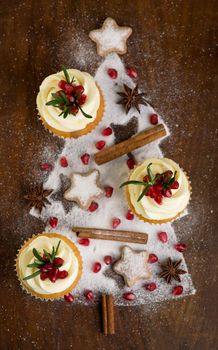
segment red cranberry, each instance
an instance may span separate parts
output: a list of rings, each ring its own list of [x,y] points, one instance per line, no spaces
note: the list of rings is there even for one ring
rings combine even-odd
[[[41,272],[40,275],[40,279],[42,280],[46,280],[48,277],[47,272]]]
[[[68,275],[68,272],[65,270],[61,270],[63,271],[58,270],[58,273],[57,278],[61,279],[65,279]]]
[[[168,237],[166,232],[159,232],[158,235],[159,239],[162,243],[166,243],[168,241]]]
[[[136,297],[134,293],[128,292],[123,294],[123,298],[128,301],[132,301],[135,300]]]
[[[93,269],[92,269],[94,273],[98,273],[101,269],[101,264],[99,262],[95,262],[93,266]]]
[[[110,136],[112,133],[112,128],[108,127],[106,128],[102,131],[102,135],[105,136]]]
[[[57,226],[58,222],[58,218],[56,217],[52,217],[49,219],[49,223],[52,228],[55,228]]]
[[[128,210],[126,214],[126,219],[129,220],[133,220],[134,219],[134,215],[131,210]]]
[[[183,287],[181,285],[177,285],[179,286],[174,287],[172,291],[172,294],[175,296],[181,295],[183,292]]]
[[[82,94],[78,100],[79,105],[83,105],[85,102],[87,98],[88,97],[84,94]]]
[[[40,164],[40,169],[43,171],[48,171],[48,172],[52,170],[53,168],[53,166],[49,163],[44,163]]]
[[[103,149],[106,143],[104,140],[99,140],[101,141],[98,141],[95,145],[98,150],[99,150]]]
[[[91,241],[87,238],[82,238],[78,240],[78,242],[80,245],[89,246],[90,242]]]
[[[91,292],[90,290],[86,292],[85,295],[85,296],[88,301],[92,301],[94,299],[94,295],[92,291]]]
[[[107,265],[111,264],[112,260],[112,257],[108,255],[109,256],[105,256],[104,259],[105,264]]]
[[[58,277],[58,269],[56,268],[54,268],[48,272],[48,276],[50,281],[53,283],[55,283]]]
[[[119,218],[113,218],[112,223],[112,228],[115,229],[120,225],[121,221]]]
[[[97,203],[93,201],[90,205],[88,209],[90,211],[88,212],[93,212],[97,210],[99,206],[98,203]]]
[[[139,76],[138,75],[136,69],[133,67],[128,67],[127,70],[127,75],[132,78],[135,79]]]
[[[76,115],[77,114],[79,110],[77,106],[73,105],[70,107],[70,109],[72,114]]]
[[[111,79],[116,79],[118,75],[118,73],[116,69],[109,68],[107,71],[107,72]]]
[[[184,252],[187,248],[187,245],[184,243],[179,243],[175,245],[175,249],[180,252]]]
[[[56,259],[55,257],[53,261],[54,265],[55,265],[59,267],[63,265],[64,261],[62,258],[58,257],[56,257]]]
[[[84,87],[82,85],[78,85],[74,87],[74,91],[75,95],[77,95],[79,97],[83,94],[84,90]]]
[[[156,263],[158,261],[158,257],[154,254],[153,253],[149,254],[148,262],[151,263]]]
[[[60,159],[60,163],[61,167],[68,167],[68,162],[66,157],[64,156],[63,155]]]
[[[71,95],[73,93],[74,89],[74,86],[73,88],[72,84],[67,83],[65,86],[64,90],[66,94]]]
[[[65,80],[60,80],[58,84],[58,86],[61,90],[65,90],[65,87],[67,83]]]
[[[169,198],[173,197],[172,196],[172,193],[170,189],[164,189],[162,192],[163,196]]]
[[[129,158],[127,161],[127,165],[129,169],[133,169],[136,164],[136,162],[134,158]]]
[[[68,295],[64,295],[65,302],[66,301],[70,303],[74,301],[74,298],[72,294],[70,293],[66,294]]]
[[[90,159],[90,155],[87,153],[83,154],[81,157],[81,161],[82,161],[84,165],[88,165]]]
[[[113,187],[109,186],[105,187],[105,196],[109,198],[112,196],[113,192]]]
[[[146,290],[151,291],[153,291],[157,288],[156,283],[153,282],[145,285]]]
[[[178,181],[174,181],[172,185],[169,187],[172,189],[178,189],[179,187],[179,182]]]
[[[154,114],[150,115],[150,122],[153,126],[154,125],[158,124],[158,115],[157,114]]]

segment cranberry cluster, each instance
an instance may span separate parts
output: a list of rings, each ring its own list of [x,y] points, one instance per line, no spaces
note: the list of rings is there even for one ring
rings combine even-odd
[[[44,256],[42,257],[45,262],[45,264],[44,265],[40,267],[40,276],[41,280],[45,280],[48,279],[53,283],[55,283],[57,279],[63,279],[67,277],[68,276],[68,272],[65,270],[60,271],[59,268],[63,265],[64,261],[63,259],[59,257],[55,257],[52,263],[49,260],[46,255],[42,255]]]

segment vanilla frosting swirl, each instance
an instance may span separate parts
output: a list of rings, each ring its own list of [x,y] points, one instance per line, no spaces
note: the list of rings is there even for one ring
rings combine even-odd
[[[151,158],[146,160],[140,165],[135,168],[131,174],[129,180],[133,180],[142,181],[145,175],[147,175],[147,166],[152,162],[151,169],[154,174],[162,173],[170,169],[173,173],[177,170],[176,179],[179,183],[179,188],[172,191],[172,197],[168,198],[163,196],[163,201],[161,205],[160,205],[153,199],[148,196],[144,196],[138,203],[137,200],[144,188],[144,186],[136,185],[128,185],[128,189],[131,203],[138,214],[149,220],[165,220],[173,218],[183,211],[186,207],[189,201],[190,197],[190,191],[188,179],[182,169],[173,161],[167,158],[158,159],[154,158]]]
[[[68,276],[63,279],[57,279],[55,283],[53,283],[48,279],[42,281],[39,274],[36,277],[23,281],[27,286],[30,289],[37,293],[42,294],[47,294],[58,293],[63,291],[70,287],[77,277],[79,268],[78,260],[72,249],[65,241],[61,240],[61,242],[58,251],[57,256],[62,258],[64,261],[63,265],[59,269],[60,271],[65,270],[68,272]],[[20,278],[22,279],[38,270],[37,268],[33,268],[27,267],[27,265],[33,263],[35,258],[32,251],[35,247],[41,256],[43,253],[43,249],[47,250],[50,254],[52,251],[52,246],[57,247],[60,238],[52,237],[51,238],[42,235],[37,237],[20,253],[18,262],[19,264]]]
[[[87,97],[85,103],[81,106],[84,112],[92,116],[90,119],[85,117],[79,109],[78,113],[76,115],[70,114],[64,119],[63,116],[59,116],[61,110],[53,106],[47,106],[46,103],[53,99],[51,94],[56,92],[60,90],[58,84],[60,80],[66,80],[63,71],[50,75],[44,79],[40,87],[40,90],[37,96],[37,106],[39,114],[50,126],[57,130],[65,132],[71,132],[80,130],[84,129],[87,125],[95,120],[100,104],[100,93],[98,88],[93,77],[89,74],[75,69],[68,69],[67,71],[71,80],[74,76],[74,85],[82,85],[84,88],[84,93]]]

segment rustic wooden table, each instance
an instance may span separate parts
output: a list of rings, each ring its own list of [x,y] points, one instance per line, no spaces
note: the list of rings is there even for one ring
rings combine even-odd
[[[0,44],[1,80],[0,106],[1,118],[1,221],[0,288],[1,307],[0,349],[23,349],[91,349],[198,349],[217,349],[217,309],[216,266],[217,262],[216,199],[217,152],[215,148],[217,119],[216,108],[216,78],[217,64],[215,48],[217,19],[216,15],[217,5],[215,0],[153,1],[128,0],[110,1],[99,0],[75,1],[66,0],[62,1],[7,1],[1,0]],[[147,306],[133,307],[122,307],[116,310],[117,332],[115,336],[104,337],[100,331],[100,316],[98,307],[87,307],[57,302],[42,302],[28,296],[21,290],[14,271],[14,260],[17,250],[25,238],[43,230],[43,223],[29,215],[22,196],[30,184],[40,180],[39,160],[46,145],[55,158],[63,146],[63,141],[50,135],[37,120],[35,100],[38,87],[43,77],[58,70],[61,64],[94,72],[102,60],[96,54],[96,47],[88,38],[89,30],[100,27],[107,16],[115,18],[119,24],[132,26],[134,32],[128,42],[128,52],[124,57],[125,63],[137,67],[140,77],[140,86],[145,86],[156,108],[164,117],[173,134],[162,144],[165,154],[179,162],[187,171],[192,179],[193,197],[189,215],[174,224],[179,236],[187,241],[188,249],[185,256],[198,293],[194,296],[164,303],[154,310],[147,313]]]

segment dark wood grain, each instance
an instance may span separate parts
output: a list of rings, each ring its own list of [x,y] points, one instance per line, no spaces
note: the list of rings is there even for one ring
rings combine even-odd
[[[118,1],[39,1],[0,1],[0,35],[1,91],[0,95],[1,189],[1,221],[0,286],[1,308],[0,349],[72,349],[76,350],[93,349],[159,349],[200,350],[217,348],[217,289],[216,285],[217,251],[217,227],[216,223],[217,207],[217,151],[216,147],[217,107],[217,57],[215,49],[217,29],[217,2],[212,0],[157,1],[153,0]],[[119,24],[132,26],[134,31],[128,43],[128,52],[123,58],[126,64],[135,66],[140,73],[140,85],[146,87],[154,105],[164,117],[172,132],[171,137],[164,141],[163,148],[166,155],[176,160],[186,169],[192,180],[193,196],[189,215],[175,223],[175,227],[181,238],[185,237],[189,248],[185,255],[198,294],[185,299],[164,303],[154,310],[148,311],[148,306],[120,308],[116,311],[116,335],[106,337],[100,333],[100,311],[98,307],[87,307],[57,302],[47,302],[36,301],[21,290],[14,271],[14,260],[17,249],[25,238],[43,229],[43,223],[29,215],[22,198],[29,185],[42,179],[39,169],[39,162],[47,157],[42,153],[46,145],[50,152],[49,159],[55,158],[63,146],[63,141],[45,131],[36,118],[35,100],[38,87],[43,77],[59,69],[61,64],[94,72],[102,60],[96,54],[95,46],[88,38],[89,31],[100,26],[107,16],[113,17]]]

